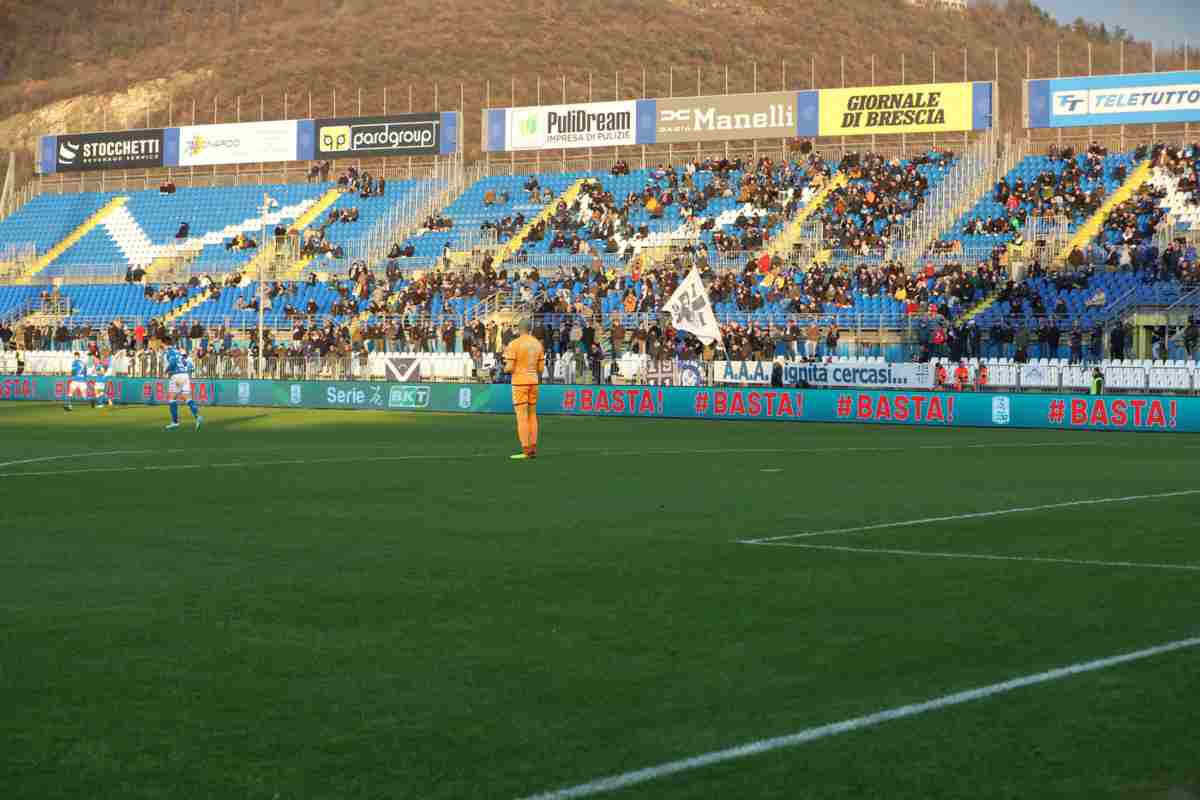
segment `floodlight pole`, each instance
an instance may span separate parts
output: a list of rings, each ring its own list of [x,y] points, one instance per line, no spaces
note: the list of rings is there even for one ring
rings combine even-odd
[[[261,259],[267,247],[265,235],[266,217],[271,208],[279,204],[264,192],[262,205],[259,209],[260,213],[260,233],[259,242],[262,249],[259,253],[260,266],[258,270],[258,345],[259,349],[258,358],[258,376],[261,380],[264,371],[265,359],[264,349],[265,345],[264,329],[265,305],[264,272]]]

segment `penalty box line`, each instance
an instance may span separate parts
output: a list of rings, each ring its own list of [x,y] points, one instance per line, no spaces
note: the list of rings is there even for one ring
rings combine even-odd
[[[1200,565],[1147,562],[1114,561],[972,553],[957,553],[933,551],[812,544],[797,542],[761,542],[758,546],[796,548],[810,550],[833,552],[958,560],[974,560],[1035,563],[1124,568],[1135,568],[1176,571],[1200,572]]]
[[[1179,640],[1132,652],[1071,665],[935,698],[922,702],[879,711],[875,713],[779,736],[752,741],[728,748],[601,778],[584,783],[527,797],[522,800],[565,800],[588,797],[646,783],[672,775],[786,748],[793,747],[903,719],[909,718],[1027,688],[1199,646],[1200,637]]]
[[[590,457],[647,457],[713,455],[765,455],[848,454],[906,453],[915,450],[965,451],[1000,448],[1085,447],[1106,446],[1101,442],[1058,443],[1033,442],[993,444],[982,443],[884,447],[666,449],[628,450],[594,449],[556,452],[551,458]],[[98,467],[0,473],[0,478],[65,476],[92,473],[190,470],[214,468],[244,468],[385,462],[424,461],[458,461],[474,459],[499,459],[505,457],[499,453],[474,453],[416,454],[268,460],[256,461],[248,460],[214,463],[151,465],[117,465]],[[123,454],[239,452],[212,448],[184,448],[156,451],[118,451],[50,457],[55,459]],[[0,467],[37,462],[46,458],[0,463]],[[271,448],[264,448],[263,453],[271,453]],[[259,451],[241,450],[245,454]]]
[[[1200,494],[1200,488],[1168,492],[1078,500],[1056,503],[941,516],[842,528],[800,532],[752,539],[737,539],[736,543],[757,545],[830,535],[863,533],[880,530],[927,525],[950,521],[991,518],[1015,514],[1092,505],[1121,503],[1189,496]]]

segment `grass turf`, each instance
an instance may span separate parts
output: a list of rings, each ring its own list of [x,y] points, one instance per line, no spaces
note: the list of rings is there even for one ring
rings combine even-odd
[[[734,540],[979,511],[1200,488],[1194,467],[1200,436],[543,418],[540,460],[514,463],[513,420],[495,416],[210,409],[205,429],[163,432],[166,410],[134,407],[108,411],[0,404],[0,634],[0,773],[6,798],[512,798],[1200,634],[1200,573],[1149,568],[927,558],[744,545]],[[644,784],[613,796],[647,798],[1188,797],[1200,793],[1200,650],[1185,651]],[[809,538],[819,544],[1086,560],[1200,564],[1199,494]]]

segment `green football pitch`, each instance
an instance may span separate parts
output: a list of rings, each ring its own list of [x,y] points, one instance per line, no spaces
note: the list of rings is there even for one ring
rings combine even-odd
[[[204,428],[164,432],[165,408],[95,409],[4,403],[0,421],[0,798],[497,798],[606,796],[625,798],[1200,798],[1200,437],[1188,436],[543,417],[539,460],[509,462],[517,447],[510,417],[210,408]]]

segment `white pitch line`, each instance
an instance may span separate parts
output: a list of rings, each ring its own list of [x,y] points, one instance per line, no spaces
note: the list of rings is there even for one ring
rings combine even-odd
[[[1027,556],[1012,556],[989,554],[955,553],[882,548],[860,548],[844,546],[807,544],[795,542],[759,542],[757,546],[799,548],[813,550],[851,553],[880,554],[947,559],[964,559],[1025,562],[1090,566],[1137,568],[1200,572],[1200,565],[1145,562],[1109,561]]]
[[[577,785],[527,797],[522,800],[567,800],[592,796],[659,779],[671,775],[785,748],[792,747],[910,717],[996,696],[1024,688],[1113,667],[1172,652],[1200,646],[1200,636],[1172,642],[1124,654],[1076,664],[939,697],[919,703],[902,706],[839,722],[803,730],[790,734],[758,740],[729,748],[598,779]]]
[[[143,450],[125,450],[123,451],[98,451],[23,459],[4,462],[0,462],[0,468],[18,465],[70,459],[78,459],[117,455],[132,455],[162,452],[177,452],[175,451]]]
[[[480,458],[502,459],[503,453],[469,453],[465,454],[421,454],[382,456],[354,456],[333,458],[272,460],[193,464],[176,464],[141,466],[118,466],[45,471],[25,471],[0,473],[0,478],[71,475],[101,472],[160,471],[214,468],[247,468],[275,466],[422,460],[437,460],[452,461]],[[946,445],[933,445],[909,447],[819,448],[748,448],[614,451],[604,450],[569,451],[558,453],[554,457],[590,456],[611,457],[636,457],[685,455],[786,454],[910,452],[923,449],[956,450],[1004,447],[1019,448],[1055,446],[1097,446],[1103,443],[1080,443],[1057,445],[1041,442],[1029,443]],[[223,452],[212,448],[201,448],[194,451],[185,448],[159,451],[128,451],[132,453]]]
[[[739,539],[736,543],[747,544],[762,544],[771,542],[840,534],[856,533],[895,528],[916,526],[950,521],[986,518],[1045,510],[1074,507],[1186,496],[1200,494],[1200,489],[1190,489],[1171,492],[1078,500],[1059,503],[951,515],[843,528],[804,532],[752,539]]]

